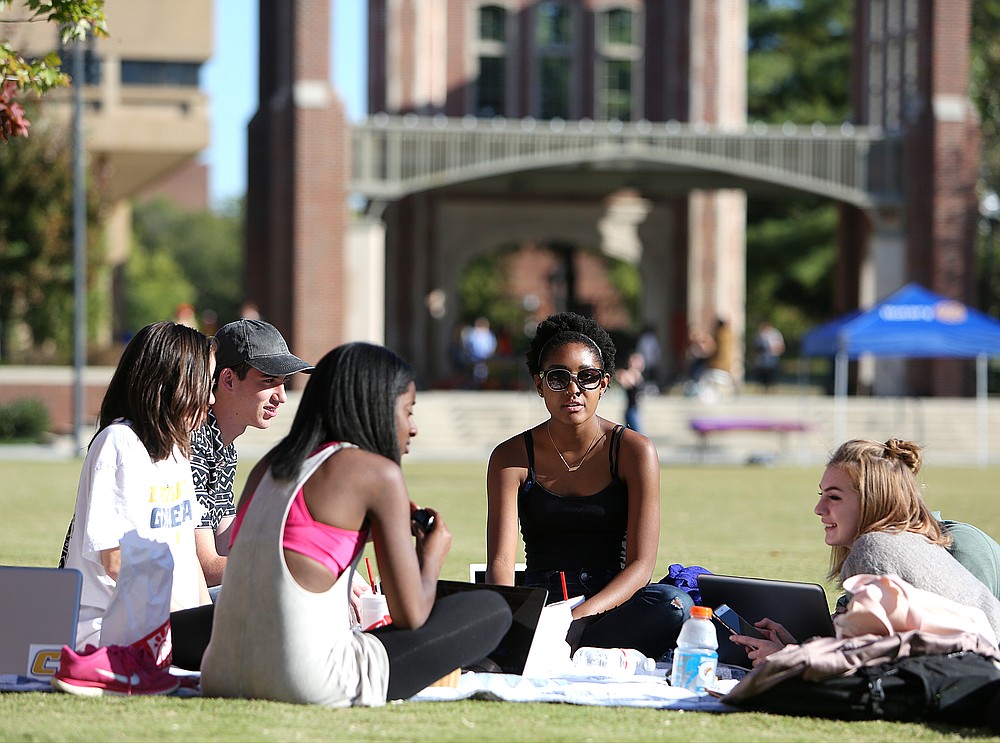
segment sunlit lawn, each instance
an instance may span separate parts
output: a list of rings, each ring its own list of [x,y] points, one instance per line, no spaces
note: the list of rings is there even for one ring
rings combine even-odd
[[[944,740],[983,732],[884,722],[854,723],[742,713],[719,715],[699,713],[473,701],[433,704],[396,704],[380,709],[325,710],[273,703],[180,698],[84,699],[55,694],[0,694],[0,740],[399,740],[428,741],[797,740],[823,741],[868,740]],[[817,518],[812,513],[820,469],[732,467],[728,468],[670,467],[662,472],[662,526],[657,578],[673,563],[702,565],[712,571],[824,583],[828,553]],[[0,564],[55,565],[73,506],[80,460],[67,462],[0,462]],[[484,463],[417,463],[404,466],[414,501],[440,509],[453,534],[453,547],[442,577],[468,580],[468,563],[483,561],[485,524]],[[940,469],[924,472],[927,501],[947,517],[974,522],[989,533],[1000,534],[1000,511],[994,503],[1000,469]],[[252,463],[241,464],[241,480]],[[831,600],[836,587],[827,586]]]

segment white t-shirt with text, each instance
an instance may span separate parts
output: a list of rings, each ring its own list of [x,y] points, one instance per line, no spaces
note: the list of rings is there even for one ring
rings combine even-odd
[[[171,607],[175,610],[199,606],[198,566],[193,531],[200,521],[203,510],[195,497],[189,461],[177,450],[165,460],[153,463],[143,444],[127,421],[111,424],[97,435],[90,446],[82,467],[75,508],[73,532],[69,542],[65,567],[79,569],[84,576],[76,644],[81,651],[87,644],[98,644],[102,619],[116,588],[115,581],[104,571],[100,551],[117,548],[123,535],[134,529],[140,537],[164,543],[169,547],[174,562]]]

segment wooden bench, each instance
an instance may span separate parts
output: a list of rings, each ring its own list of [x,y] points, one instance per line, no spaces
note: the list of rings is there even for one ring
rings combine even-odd
[[[701,458],[707,450],[709,436],[716,433],[727,432],[765,432],[778,433],[782,439],[780,451],[784,452],[788,450],[786,439],[789,433],[810,431],[814,428],[813,424],[799,420],[784,419],[720,417],[716,418],[694,418],[690,420],[690,427],[699,437],[699,454]]]

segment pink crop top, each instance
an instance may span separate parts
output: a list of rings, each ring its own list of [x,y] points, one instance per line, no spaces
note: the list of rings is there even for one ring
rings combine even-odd
[[[368,528],[357,531],[344,529],[316,521],[309,512],[301,487],[293,498],[285,524],[282,543],[284,548],[316,560],[337,576],[343,573],[352,563],[357,554],[363,549],[369,534]],[[237,513],[231,528],[230,546],[235,542],[247,509],[245,506]],[[327,444],[318,450],[334,444]]]
[[[283,537],[283,547],[288,550],[305,555],[321,563],[335,575],[340,575],[351,565],[355,557],[365,544],[368,530],[355,531],[343,529],[314,520],[305,503],[303,490],[299,489],[292,502],[285,525]]]

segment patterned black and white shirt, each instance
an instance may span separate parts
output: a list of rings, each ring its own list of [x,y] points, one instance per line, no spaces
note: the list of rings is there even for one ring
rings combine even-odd
[[[237,465],[237,452],[233,442],[227,446],[223,444],[222,434],[213,411],[210,410],[205,424],[191,435],[191,467],[196,497],[206,511],[198,528],[210,528],[216,532],[223,518],[236,515],[233,489]]]

